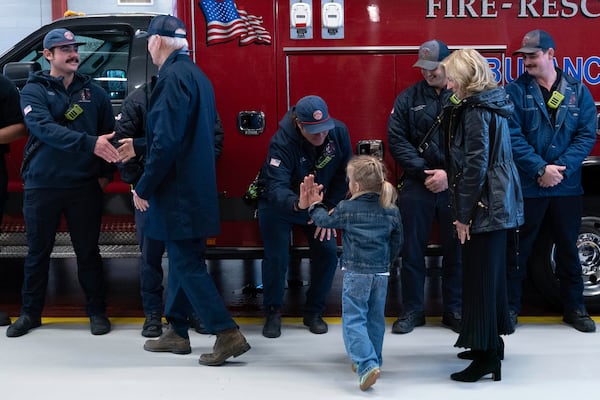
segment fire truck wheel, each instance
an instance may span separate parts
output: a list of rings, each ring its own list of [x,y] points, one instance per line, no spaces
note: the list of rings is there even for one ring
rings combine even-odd
[[[584,299],[589,313],[600,313],[600,217],[583,217],[577,244],[582,270],[582,277],[584,284]],[[555,247],[550,237],[548,229],[542,229],[537,241],[528,267],[532,283],[548,303],[560,309],[561,303],[559,288],[559,282],[555,274]]]

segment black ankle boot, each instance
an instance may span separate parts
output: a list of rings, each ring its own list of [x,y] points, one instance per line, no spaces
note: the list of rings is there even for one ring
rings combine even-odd
[[[479,357],[478,356],[477,351],[470,350],[466,350],[457,354],[457,357],[460,359],[470,360],[474,360]],[[500,336],[499,339],[499,344],[497,349],[497,353],[500,360],[504,360],[504,344],[503,340]]]
[[[451,379],[456,381],[467,382],[474,382],[491,373],[494,381],[501,381],[501,362],[496,351],[486,351],[482,357],[474,360],[467,368],[460,372],[451,374]]]

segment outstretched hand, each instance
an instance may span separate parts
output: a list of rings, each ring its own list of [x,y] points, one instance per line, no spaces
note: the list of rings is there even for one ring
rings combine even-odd
[[[323,201],[323,185],[316,183],[314,179],[314,175],[310,174],[304,178],[304,181],[300,185],[300,193],[298,205],[298,208],[303,209],[308,208],[311,204]]]
[[[125,162],[135,157],[136,156],[135,149],[133,145],[133,138],[125,138],[118,141],[121,145],[117,148],[120,158],[120,162]]]
[[[120,161],[119,153],[116,149],[111,142],[116,132],[111,132],[113,133],[102,135],[97,137],[96,143],[94,149],[94,154],[99,157],[110,163],[114,163]]]

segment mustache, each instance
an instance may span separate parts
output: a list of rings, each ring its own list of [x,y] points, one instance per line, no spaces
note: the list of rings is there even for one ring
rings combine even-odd
[[[66,60],[67,63],[72,62],[80,63],[78,62],[80,61],[79,57],[71,57]]]

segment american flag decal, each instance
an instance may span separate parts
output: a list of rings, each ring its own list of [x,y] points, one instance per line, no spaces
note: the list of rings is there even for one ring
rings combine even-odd
[[[270,34],[262,25],[263,19],[254,15],[248,14],[245,10],[237,8],[234,0],[201,0],[199,4],[205,16],[207,24],[207,44],[210,45],[228,42],[239,37],[239,45],[244,46],[254,43],[259,44],[271,44],[272,38]]]

